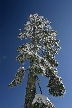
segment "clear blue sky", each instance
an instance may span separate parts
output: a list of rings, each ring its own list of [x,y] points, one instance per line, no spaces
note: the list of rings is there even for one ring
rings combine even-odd
[[[42,76],[39,76],[41,80],[41,84],[42,90],[44,95],[47,96],[56,107],[57,108],[72,108],[72,67],[72,49],[71,51],[72,45],[72,0],[1,0],[0,3],[0,108],[21,108],[22,104],[23,106],[26,90],[27,78],[28,72],[26,72],[25,79],[24,77],[22,85],[19,85],[15,87],[12,89],[8,88],[8,84],[14,79],[14,75],[16,74],[17,69],[21,66],[18,61],[15,61],[16,56],[20,53],[16,52],[17,47],[22,45],[25,41],[26,40],[21,40],[17,38],[19,31],[18,29],[23,27],[23,24],[28,20],[28,16],[32,13],[37,13],[40,15],[44,16],[44,17],[49,19],[52,22],[51,25],[54,30],[57,30],[58,34],[58,39],[60,39],[60,44],[59,44],[62,48],[59,52],[59,53],[56,57],[59,63],[58,70],[58,75],[62,77],[64,85],[65,85],[67,91],[63,98],[58,97],[58,98],[53,97],[48,95],[48,89],[46,88],[47,82],[48,84],[48,79]],[[25,65],[25,67],[27,67],[29,66],[29,62],[27,61]],[[37,93],[41,93],[40,92],[37,85]]]

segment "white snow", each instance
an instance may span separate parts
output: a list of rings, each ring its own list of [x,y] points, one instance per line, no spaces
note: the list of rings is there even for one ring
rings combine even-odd
[[[42,99],[42,101],[45,105],[46,104],[48,100],[50,103],[50,100],[48,99],[49,98],[41,94],[36,94],[34,99],[32,103],[33,105],[36,101],[37,102],[39,101],[36,99],[41,98],[41,100],[39,102],[40,104]]]

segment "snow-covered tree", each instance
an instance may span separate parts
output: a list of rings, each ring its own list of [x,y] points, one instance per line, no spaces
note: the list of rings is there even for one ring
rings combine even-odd
[[[48,19],[46,17],[46,20],[43,16],[39,16],[36,12],[36,14],[31,14],[29,17],[29,21],[27,21],[24,25],[24,30],[19,29],[20,31],[19,35],[18,36],[22,41],[23,37],[25,39],[31,38],[31,42],[30,43],[26,43],[21,46],[20,45],[17,49],[17,51],[21,54],[16,57],[16,60],[20,62],[20,64],[24,65],[25,61],[26,60],[30,60],[30,65],[27,70],[23,67],[20,67],[17,72],[14,79],[8,86],[11,87],[18,85],[16,84],[21,84],[23,79],[25,75],[25,71],[28,70],[29,70],[28,77],[27,85],[26,89],[25,104],[24,103],[25,108],[55,108],[55,106],[51,103],[49,99],[47,98],[42,94],[36,94],[36,88],[37,74],[39,74],[47,77],[48,79],[49,77],[49,81],[46,87],[50,88],[49,89],[49,94],[50,94],[56,97],[59,96],[63,96],[63,95],[66,91],[64,86],[62,82],[62,78],[57,75],[58,74],[57,65],[58,67],[58,62],[59,61],[55,60],[55,54],[58,54],[58,49],[59,51],[61,47],[58,44],[60,40],[56,39],[57,33],[57,31],[52,30],[52,28]],[[40,101],[41,99],[41,104],[38,100],[38,97]]]

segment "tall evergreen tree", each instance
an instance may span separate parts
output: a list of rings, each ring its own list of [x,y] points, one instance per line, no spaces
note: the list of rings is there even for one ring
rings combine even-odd
[[[31,42],[30,43],[26,43],[21,46],[20,45],[17,49],[17,51],[21,54],[16,57],[16,60],[20,62],[20,64],[24,65],[25,60],[30,60],[30,66],[26,70],[24,67],[20,67],[17,72],[14,79],[8,86],[11,87],[18,85],[16,84],[21,84],[23,79],[25,75],[25,71],[28,70],[29,70],[28,77],[27,85],[26,90],[25,102],[24,107],[27,108],[55,108],[55,107],[50,101],[48,98],[45,98],[46,97],[42,94],[36,94],[36,83],[38,79],[37,73],[38,74],[48,77],[46,78],[49,78],[49,81],[46,87],[50,88],[49,89],[49,94],[50,94],[56,97],[59,96],[63,96],[63,95],[66,91],[64,86],[62,82],[62,78],[57,75],[58,74],[57,65],[58,67],[58,62],[59,61],[55,60],[55,54],[58,54],[58,50],[61,48],[58,44],[60,40],[56,39],[57,33],[57,31],[52,30],[52,27],[50,26],[50,22],[42,16],[38,16],[37,12],[36,14],[31,14],[29,17],[29,21],[26,22],[26,24],[24,24],[24,30],[19,29],[20,31],[19,35],[18,36],[22,41],[23,37],[25,39],[31,38]],[[46,103],[45,101],[47,99]],[[41,99],[41,103],[40,101]]]

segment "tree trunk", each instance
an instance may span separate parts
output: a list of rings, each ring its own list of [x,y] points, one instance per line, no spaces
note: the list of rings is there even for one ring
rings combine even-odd
[[[34,74],[30,68],[30,70],[28,74],[28,78],[26,90],[25,102],[24,106],[26,106],[23,108],[32,108],[32,104],[34,97],[35,99],[36,87],[36,79]],[[32,64],[32,59],[30,62],[30,67]]]

